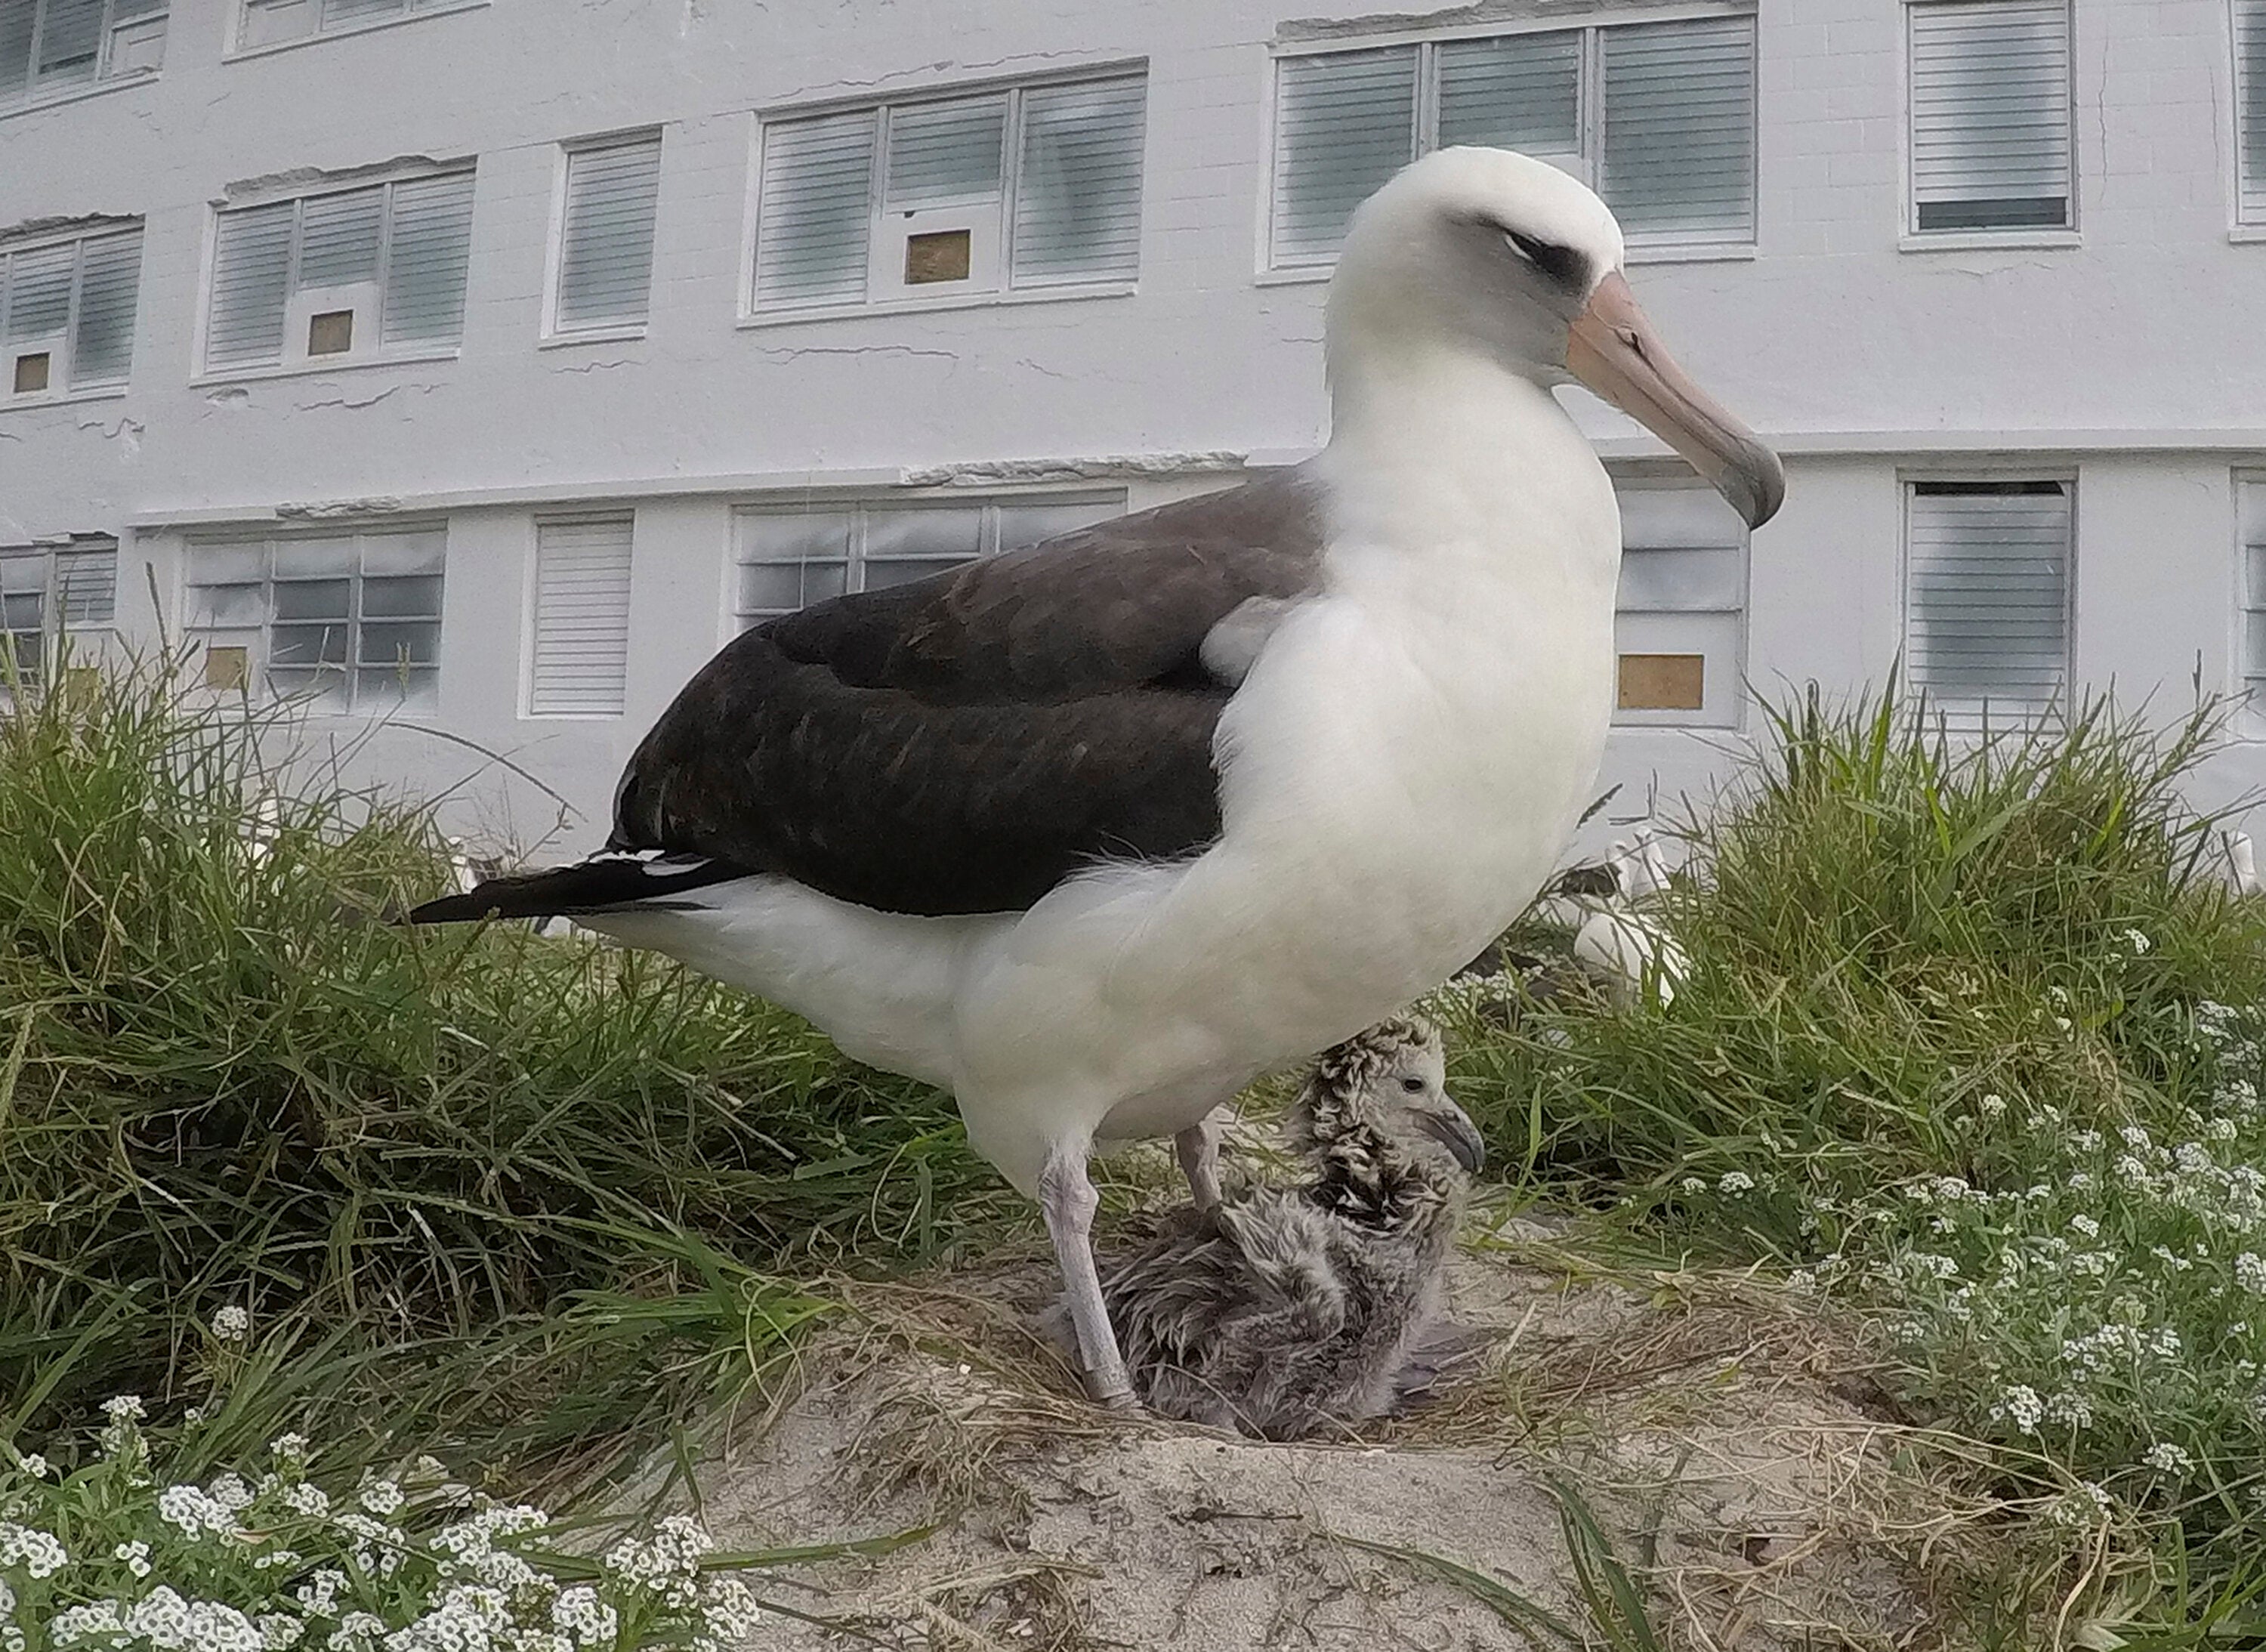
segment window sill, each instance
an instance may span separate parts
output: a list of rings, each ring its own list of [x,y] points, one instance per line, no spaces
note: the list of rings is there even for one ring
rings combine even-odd
[[[485,8],[491,0],[455,0],[450,4],[425,6],[398,16],[380,18],[317,31],[293,39],[233,48],[223,54],[223,62],[232,62],[269,56],[279,53],[377,32],[433,18]]]
[[[537,348],[552,349],[580,346],[642,340],[647,336],[647,326],[643,324],[548,333],[539,338]]]
[[[995,307],[1135,296],[1138,284],[1125,282],[1015,289],[918,300],[903,300],[788,310],[742,311],[735,325],[744,329],[785,326],[808,321],[830,321],[864,317],[886,317]]]
[[[192,377],[190,383],[193,388],[208,388],[277,379],[314,376],[459,360],[460,348],[452,347],[414,355],[396,355],[347,361],[289,363],[274,366],[214,370]]]
[[[2236,223],[2230,228],[2227,238],[2230,243],[2239,245],[2266,243],[2266,223]]]
[[[1906,233],[1899,238],[1898,251],[1911,252],[2037,249],[2074,249],[2082,245],[2080,231],[2072,230],[2007,230]]]
[[[0,107],[0,121],[52,109],[154,82],[162,71],[157,68],[133,71],[42,97],[33,97],[20,104]]]
[[[0,413],[23,411],[123,398],[128,392],[128,386],[101,386],[51,394],[43,392],[16,396],[0,397]]]

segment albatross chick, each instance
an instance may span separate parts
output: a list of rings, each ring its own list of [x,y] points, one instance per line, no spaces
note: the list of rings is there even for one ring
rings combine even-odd
[[[1441,1039],[1428,1024],[1396,1018],[1333,1048],[1320,1058],[1291,1110],[1290,1130],[1312,1167],[1305,1186],[1257,1189],[1208,1209],[1175,1211],[1141,1247],[1102,1265],[1102,1291],[1139,1398],[1159,1414],[1285,1440],[1392,1410],[1409,1364],[1441,1315],[1442,1278],[1471,1178],[1484,1159],[1479,1132],[1444,1090]],[[1050,1318],[1058,1337],[1069,1331],[1066,1304]]]

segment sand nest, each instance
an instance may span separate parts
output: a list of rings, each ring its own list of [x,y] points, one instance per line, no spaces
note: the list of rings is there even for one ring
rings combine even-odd
[[[785,1648],[1499,1648],[1654,1642],[1609,1638],[1583,1593],[1581,1509],[1593,1511],[1612,1559],[1588,1546],[1587,1575],[1608,1600],[1619,1571],[1664,1647],[1905,1647],[1936,1642],[1928,1583],[1961,1545],[1940,1492],[1898,1469],[1910,1439],[1872,1392],[1860,1353],[1769,1292],[1693,1275],[1583,1281],[1547,1246],[1486,1244],[1457,1261],[1451,1290],[1458,1319],[1489,1334],[1491,1351],[1424,1413],[1329,1441],[1272,1445],[1154,1420],[1122,1421],[1083,1402],[1065,1367],[1030,1327],[1052,1286],[1052,1268],[1036,1249],[854,1294],[855,1322],[816,1342],[767,1409],[744,1407],[698,1467],[700,1507],[721,1546],[739,1550],[933,1530],[881,1553],[774,1574],[764,1592],[833,1626],[775,1619],[762,1646]]]

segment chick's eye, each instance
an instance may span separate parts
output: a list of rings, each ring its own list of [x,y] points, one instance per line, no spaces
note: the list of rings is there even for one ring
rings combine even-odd
[[[1503,230],[1505,243],[1520,256],[1535,265],[1546,275],[1567,288],[1578,289],[1586,285],[1589,266],[1584,257],[1571,247],[1543,241],[1514,230]]]
[[[1422,1092],[1426,1086],[1423,1078],[1414,1076],[1402,1078],[1401,1087],[1405,1093],[1414,1093]]]

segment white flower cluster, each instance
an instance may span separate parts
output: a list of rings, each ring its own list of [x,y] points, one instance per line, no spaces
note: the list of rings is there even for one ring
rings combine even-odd
[[[21,1567],[33,1580],[46,1580],[70,1563],[69,1554],[62,1542],[50,1532],[8,1521],[0,1521],[0,1568]]]
[[[170,1486],[157,1495],[157,1514],[193,1541],[208,1534],[218,1537],[233,1537],[240,1529],[235,1509],[219,1497],[190,1483]]]
[[[223,1341],[239,1341],[246,1339],[250,1332],[250,1315],[242,1305],[230,1304],[223,1306],[215,1312],[211,1323],[211,1332],[216,1339]]]

